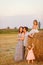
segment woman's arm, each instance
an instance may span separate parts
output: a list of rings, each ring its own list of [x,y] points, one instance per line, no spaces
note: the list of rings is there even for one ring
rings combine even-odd
[[[24,33],[22,33],[21,41],[22,40],[24,40]]]
[[[19,38],[18,36],[18,40],[24,40],[24,33],[21,34],[23,35]]]

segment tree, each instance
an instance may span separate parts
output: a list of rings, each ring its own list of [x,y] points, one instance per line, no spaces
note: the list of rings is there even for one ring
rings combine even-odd
[[[10,29],[10,27],[7,27],[7,29]]]
[[[39,30],[41,25],[39,21]]]
[[[17,27],[14,27],[15,30],[17,30]]]

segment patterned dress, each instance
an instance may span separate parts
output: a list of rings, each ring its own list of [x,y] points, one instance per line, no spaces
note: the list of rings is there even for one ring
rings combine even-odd
[[[18,61],[16,62],[23,60],[23,41],[22,40],[18,40],[17,47],[16,45],[15,52],[15,58],[14,56],[15,61]],[[20,34],[19,33],[18,38],[21,38],[22,36],[22,34]]]
[[[28,52],[26,60],[35,60],[35,57],[32,49],[30,50],[28,50]]]

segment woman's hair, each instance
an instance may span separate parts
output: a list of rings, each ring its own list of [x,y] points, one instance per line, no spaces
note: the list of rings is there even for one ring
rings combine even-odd
[[[36,20],[34,20],[33,23],[33,25],[36,21],[36,25],[38,25],[38,21]]]
[[[24,29],[23,28],[21,25],[18,30],[19,34],[20,32],[20,28]],[[23,31],[22,29],[22,31],[21,34]]]

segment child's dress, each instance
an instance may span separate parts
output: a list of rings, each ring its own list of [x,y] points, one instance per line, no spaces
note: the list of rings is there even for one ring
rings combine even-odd
[[[28,52],[26,60],[35,60],[35,57],[32,49],[30,50],[28,50]]]

